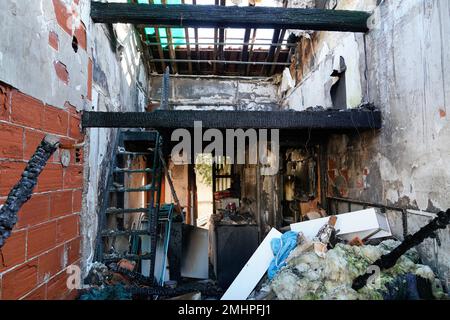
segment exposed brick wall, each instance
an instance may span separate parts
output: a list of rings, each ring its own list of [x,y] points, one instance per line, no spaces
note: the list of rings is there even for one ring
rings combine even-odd
[[[76,295],[75,290],[69,291],[66,286],[67,275],[66,268],[72,264],[78,264],[80,260],[80,218],[83,178],[83,168],[82,157],[75,158],[75,150],[71,150],[71,161],[69,167],[64,168],[60,161],[60,150],[58,150],[50,160],[39,178],[32,197],[19,212],[19,220],[11,236],[1,250],[0,259],[0,299],[73,299]],[[63,144],[74,144],[83,140],[80,130],[80,115],[73,106],[67,103],[59,108],[46,104],[0,82],[0,204],[4,203],[11,188],[17,183],[24,168],[45,134],[53,134],[59,136]]]

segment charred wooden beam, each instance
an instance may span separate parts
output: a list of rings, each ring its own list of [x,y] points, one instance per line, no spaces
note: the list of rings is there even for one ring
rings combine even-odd
[[[253,29],[253,33],[251,41],[251,45],[249,50],[249,54],[248,61],[251,61],[253,56],[253,51],[255,43],[256,37],[256,35],[257,29]],[[248,76],[249,75],[251,66],[249,65],[247,65],[246,73],[244,73]]]
[[[145,276],[140,273],[132,271],[129,270],[121,267],[116,263],[110,263],[109,268],[114,272],[119,273],[137,282],[141,285],[153,285],[153,279],[150,278]]]
[[[178,68],[176,60],[176,57],[175,46],[170,44],[171,43],[173,43],[172,32],[171,28],[166,28],[166,40],[167,40],[170,59],[173,60],[172,63],[172,69],[174,74],[177,74],[178,72]],[[161,2],[164,7],[166,4],[166,0],[162,0]]]
[[[215,297],[219,298],[223,295],[224,291],[220,288],[216,286],[212,285],[208,283],[187,283],[175,288],[159,287],[147,287],[131,286],[125,287],[125,290],[129,292],[134,295],[147,297],[151,296],[155,296],[174,297],[184,294],[196,292],[200,292],[203,296],[210,297]]]
[[[151,49],[147,44],[148,41],[144,26],[136,26],[135,30],[140,39],[143,50],[143,54],[145,58],[145,62],[147,69],[148,73],[153,73],[151,72],[156,71],[156,65],[152,62],[153,58],[153,55]],[[133,0],[133,3],[136,3],[136,0]]]
[[[186,26],[184,29],[185,38],[187,43],[186,45],[187,53],[188,60],[191,60],[191,50],[189,42],[190,42],[189,30]],[[192,68],[192,62],[189,62],[188,64],[188,68],[189,74],[192,74],[193,69]],[[184,4],[185,4],[185,0],[181,0],[181,3]]]
[[[202,121],[203,128],[210,128],[225,129],[229,128],[284,129],[326,129],[381,129],[381,113],[377,111],[356,110],[335,111],[331,110],[294,112],[296,111],[226,111],[210,110],[206,111],[186,110],[171,111],[167,110],[157,110],[151,113],[131,112],[84,112],[82,118],[82,125],[86,128],[90,127],[139,128],[170,129],[194,127],[194,121]]]
[[[250,39],[251,31],[250,27],[245,30],[244,39],[244,43],[242,47],[241,61],[245,61],[244,62],[248,61],[249,54],[248,51],[249,44],[248,43]]]
[[[195,55],[197,60],[200,59],[200,55],[199,42],[199,35],[198,28],[194,28],[194,35],[196,46],[195,44],[195,49],[196,55]],[[201,71],[200,65],[198,62],[196,65],[196,73],[199,74],[200,74],[200,69]],[[192,0],[192,5],[194,6],[198,5],[196,3],[196,0]]]
[[[247,62],[249,58],[249,54],[248,49],[249,48],[248,43],[250,39],[251,31],[252,30],[251,28],[247,28],[245,31],[244,38],[244,43],[242,47],[241,61],[246,62]],[[246,68],[245,67],[241,67],[241,72],[244,74],[246,72]],[[253,1],[249,1],[249,6],[255,6],[255,2]]]
[[[224,45],[222,44],[218,46],[218,57],[215,57],[216,60],[225,60],[224,47]],[[220,43],[224,43],[225,41],[225,29],[221,28],[218,33],[219,33],[219,41]],[[222,75],[223,73],[224,75],[225,65],[223,64],[219,64],[218,69],[218,74]],[[220,6],[225,6],[226,1],[224,0],[220,0]]]
[[[157,51],[158,49],[158,54],[160,59],[164,59],[164,53],[163,49],[161,45],[161,41],[159,33],[159,29],[157,25],[155,25],[153,26],[155,33],[155,38],[158,44]],[[161,61],[162,74],[166,68],[165,62],[163,61]],[[149,4],[153,4],[153,0],[149,0]],[[156,69],[156,63],[155,65],[155,71]],[[144,30],[146,29],[143,26]],[[152,62],[153,64],[153,61]]]
[[[251,6],[247,7],[204,5],[200,6],[192,5],[172,5],[168,6],[125,3],[107,3],[91,2],[91,16],[94,22],[103,23],[156,24],[167,27],[192,27],[215,28],[254,28],[277,29],[295,29],[325,31],[368,32],[367,22],[371,13],[360,11],[329,10],[317,9],[284,8]]]
[[[159,32],[159,28],[157,25],[153,26],[155,33],[156,41],[159,43],[158,48],[158,53],[160,57],[161,61],[160,61],[161,63],[162,73],[164,73],[166,66],[164,59],[165,59],[164,54],[163,48],[162,48],[160,36]]]
[[[277,46],[275,49],[275,47],[271,46],[269,52],[267,59],[267,61],[270,61],[277,62],[281,48],[281,46]],[[281,44],[283,42],[284,36],[285,38],[286,29],[285,29],[278,31],[278,35],[277,44]],[[275,70],[276,67],[277,66],[273,65],[271,66],[269,74],[273,74]],[[288,4],[287,0],[283,0],[283,7],[286,8]],[[276,29],[274,35],[274,37],[276,33]],[[276,49],[276,53],[274,55],[275,50]],[[268,67],[266,73],[269,69]]]
[[[220,298],[224,293],[223,289],[209,283],[193,282],[195,283],[188,283],[180,285],[174,288],[163,287],[155,286],[140,286],[134,285],[124,286],[122,289],[132,295],[146,297],[151,297],[155,296],[164,297],[175,297],[184,294],[196,292],[200,292],[203,296]],[[82,294],[86,294],[96,292],[100,292],[104,290],[108,290],[114,286],[111,285],[104,286],[98,287],[93,287],[86,289],[81,289],[80,292]]]
[[[282,47],[282,43],[283,43],[285,37],[286,31],[284,28],[281,32],[281,33],[276,50],[273,60],[273,62],[279,62],[279,58]],[[272,65],[269,74],[273,74],[275,71],[276,65]]]
[[[220,45],[218,39],[219,28],[215,28],[214,31],[214,45],[213,58],[214,60],[218,60],[218,45]],[[217,74],[217,64],[213,64],[213,74]],[[219,0],[215,0],[215,6],[221,5],[220,4]]]
[[[170,59],[172,60],[172,69],[174,74],[177,74],[178,72],[178,68],[177,64],[175,46],[171,45],[168,45]],[[166,28],[167,41],[170,42],[172,42],[172,35],[171,28]]]
[[[0,248],[2,248],[6,240],[11,234],[11,232],[18,220],[17,215],[18,212],[25,203],[31,198],[33,190],[40,174],[44,168],[48,160],[57,149],[59,145],[59,139],[54,136],[47,135],[42,141],[34,154],[29,161],[19,181],[10,192],[4,204],[0,210]]]
[[[377,266],[382,270],[390,269],[395,266],[399,258],[412,248],[422,243],[425,239],[435,237],[435,232],[440,229],[445,229],[450,223],[450,208],[445,212],[440,212],[435,219],[434,219],[428,224],[421,228],[419,231],[412,235],[407,236],[401,244],[389,253],[382,256],[376,261],[372,265]],[[372,274],[367,273],[357,277],[353,282],[352,287],[355,290],[361,290],[366,284],[371,275]]]
[[[275,60],[273,60],[276,47],[272,45],[269,50],[266,58],[266,62],[272,62]],[[275,29],[273,35],[272,39],[272,43],[277,43],[279,42],[280,34],[281,30],[279,29]],[[265,74],[266,67],[264,64],[263,67],[261,69],[261,76],[264,76]]]

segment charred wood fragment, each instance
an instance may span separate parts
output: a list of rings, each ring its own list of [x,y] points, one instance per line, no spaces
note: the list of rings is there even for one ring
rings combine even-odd
[[[138,296],[145,296],[147,297],[154,296],[173,297],[189,293],[196,292],[201,292],[202,296],[211,297],[221,297],[223,294],[223,290],[213,285],[206,283],[194,283],[192,284],[185,284],[181,286],[175,288],[155,287],[127,287],[126,290],[132,294]]]
[[[108,266],[111,270],[111,271],[119,273],[137,282],[142,285],[151,285],[155,282],[151,278],[145,276],[140,273],[132,271],[129,270],[118,266],[117,264],[113,263]]]
[[[450,208],[445,212],[440,212],[437,217],[428,224],[420,229],[419,231],[412,235],[408,235],[401,244],[389,253],[380,257],[380,258],[372,264],[378,266],[382,270],[390,269],[395,265],[400,257],[412,248],[422,243],[425,239],[434,237],[437,230],[441,229],[445,229],[448,224],[450,224]],[[355,290],[360,290],[365,286],[371,274],[367,273],[357,277],[353,282],[352,288]]]
[[[130,285],[124,286],[116,284],[116,285],[107,284],[91,287],[87,289],[81,289],[79,294],[88,296],[97,295],[99,291],[114,291],[114,288],[119,288],[124,292],[138,299],[143,298],[148,299],[148,298],[152,299],[155,297],[165,297],[167,298],[179,296],[185,294],[196,292],[200,292],[205,297],[213,297],[220,298],[223,294],[223,290],[219,288],[211,283],[189,283],[173,288],[154,286],[148,286]]]
[[[25,203],[31,198],[33,190],[38,180],[40,174],[44,168],[48,160],[57,149],[59,145],[59,140],[56,136],[47,135],[42,141],[34,154],[29,161],[19,181],[10,192],[4,204],[0,210],[0,249],[4,245],[7,238],[10,237],[12,230],[17,222],[17,214],[23,205]]]

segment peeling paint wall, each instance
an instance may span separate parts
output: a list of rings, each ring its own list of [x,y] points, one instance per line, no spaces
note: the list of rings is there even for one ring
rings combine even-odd
[[[301,79],[295,88],[285,93],[284,107],[298,110],[317,105],[331,107],[329,89],[333,57],[341,55],[347,64],[346,78],[347,107],[355,107],[368,101],[383,111],[383,129],[378,132],[356,132],[346,135],[333,135],[328,142],[328,195],[344,197],[432,212],[450,208],[450,187],[450,122],[447,114],[450,93],[450,3],[445,0],[382,1],[378,8],[375,1],[336,1],[336,9],[356,9],[374,12],[369,21],[370,31],[365,35],[324,32],[313,34],[311,46],[302,61]],[[435,250],[432,241],[423,245],[421,251],[440,269],[442,278],[448,277],[450,261],[449,233],[448,229],[441,233],[442,247],[438,249],[439,255],[431,259],[426,253]],[[414,232],[428,220],[410,214],[408,232]],[[392,225],[401,225],[401,216],[391,216]]]
[[[79,46],[81,47],[85,33],[85,22],[89,21],[90,1],[81,1],[77,6],[69,1],[56,0],[22,1],[4,0],[1,5],[0,18],[0,71],[0,80],[5,82],[25,93],[53,106],[62,107],[67,101],[81,111],[88,102],[88,75],[89,51],[80,49],[75,53],[72,45],[72,37],[66,36],[69,31],[79,38]],[[67,19],[63,22],[57,20],[65,18],[58,14],[54,7],[61,6],[67,15]],[[67,80],[62,80],[59,71],[67,73]],[[53,45],[58,47],[57,51],[49,45],[49,38]],[[60,23],[64,23],[66,29],[61,28]],[[76,29],[84,29],[82,31],[75,33]]]
[[[278,109],[278,103],[277,86],[269,79],[257,79],[226,77],[209,77],[171,76],[170,81],[170,92],[169,101],[176,104],[175,109],[198,109],[202,110],[215,109],[220,105],[222,109],[231,110],[274,110]],[[151,76],[151,99],[156,102],[160,102],[162,78],[161,76]]]
[[[366,83],[364,76],[363,78],[365,64],[364,57],[364,53],[359,51],[364,49],[364,36],[360,34],[349,34],[329,33],[326,39],[317,38],[304,41],[319,41],[323,46],[317,45],[315,51],[310,58],[315,62],[312,71],[308,68],[303,71],[305,75],[297,86],[286,93],[283,102],[283,107],[286,108],[301,111],[309,107],[321,106],[327,108],[333,108],[330,90],[337,79],[332,74],[340,58],[344,58],[346,69],[346,87],[347,97],[346,106],[352,108],[359,106],[364,99],[364,90]],[[332,51],[328,46],[335,46]],[[361,62],[363,65],[361,69]]]
[[[303,37],[298,47],[297,59],[300,63],[291,66],[291,76],[297,80],[296,86],[284,92],[279,92],[283,99],[282,104],[284,109],[291,109],[300,111],[310,107],[321,106],[327,108],[333,107],[330,90],[337,78],[331,75],[336,68],[340,58],[344,59],[346,68],[345,73],[346,77],[347,107],[352,108],[356,107],[368,100],[367,91],[365,49],[365,35],[358,33],[336,32],[317,32]],[[376,8],[376,0],[329,0],[324,4],[325,8],[332,9],[372,11]]]

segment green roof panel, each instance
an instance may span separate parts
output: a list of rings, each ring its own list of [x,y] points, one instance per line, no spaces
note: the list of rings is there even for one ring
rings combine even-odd
[[[185,37],[185,33],[183,28],[170,28],[172,35],[172,42],[179,45],[184,45],[186,42]],[[168,43],[167,33],[166,32],[166,28],[158,28],[159,35],[161,44],[164,47],[166,47]],[[148,27],[144,29],[147,37],[151,37],[155,35],[155,28]],[[167,0],[166,2],[168,5],[175,4],[181,4],[181,0]],[[149,0],[138,0],[137,2],[140,4],[149,4]],[[152,4],[161,4],[161,0],[154,0]]]

